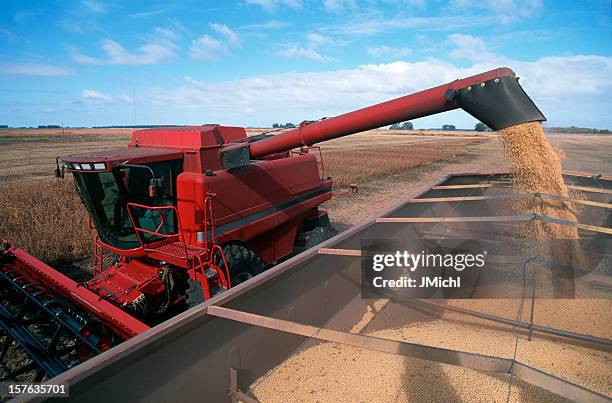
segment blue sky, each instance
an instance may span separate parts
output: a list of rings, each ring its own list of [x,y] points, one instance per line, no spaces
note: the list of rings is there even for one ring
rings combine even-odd
[[[145,124],[200,124],[208,122],[246,126],[268,126],[275,122],[293,122],[335,115],[502,65],[513,68],[521,78],[521,83],[547,116],[550,124],[612,128],[612,7],[609,0],[569,1],[533,0],[277,0],[146,2],[84,0],[64,1],[0,1],[0,124],[19,126],[62,123],[69,126]],[[459,127],[473,127],[474,119],[459,110],[414,121],[417,128],[429,128],[452,122]]]

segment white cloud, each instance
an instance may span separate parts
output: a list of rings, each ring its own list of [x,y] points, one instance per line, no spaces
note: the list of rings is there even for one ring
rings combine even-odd
[[[72,74],[71,70],[49,64],[41,63],[9,63],[5,64],[0,64],[0,74],[24,75],[39,76],[64,76]]]
[[[115,95],[91,89],[83,89],[77,98],[69,98],[62,101],[66,105],[94,106],[123,107],[133,104],[133,98],[125,93],[122,93]]]
[[[77,63],[84,64],[103,64],[104,62],[103,60],[88,56],[81,53],[76,47],[68,45],[67,49],[72,60]]]
[[[409,0],[405,3],[407,3],[407,5],[413,8],[417,8],[422,9],[426,8],[426,1],[424,0]]]
[[[0,27],[0,34],[6,38],[7,39],[12,41],[13,40],[17,39],[16,35],[14,34],[9,30],[1,26]]]
[[[449,31],[467,28],[473,29],[477,27],[489,25],[495,21],[494,17],[484,16],[474,18],[467,16],[461,16],[443,15],[445,16],[423,17],[401,17],[379,18],[372,18],[343,21],[342,23],[330,25],[323,27],[327,32],[354,37],[370,36],[388,32],[407,30],[430,31]]]
[[[241,45],[238,35],[231,29],[227,25],[218,23],[209,23],[211,30],[219,34],[224,38],[218,39],[206,34],[203,35],[192,41],[189,51],[192,58],[198,60],[211,60],[218,59],[222,56],[227,55],[230,53],[229,47],[240,47]]]
[[[91,0],[84,0],[83,4],[87,10],[93,13],[100,14],[105,13],[106,11],[106,7],[104,3],[99,2]]]
[[[506,23],[525,18],[531,17],[539,13],[543,7],[542,0],[450,0],[448,7],[446,7],[450,10],[477,11],[496,16],[499,21]]]
[[[372,6],[383,8],[385,7],[394,6],[399,11],[403,11],[404,8],[411,11],[414,9],[426,9],[426,0],[370,0],[366,2],[361,1],[361,7],[356,0],[323,0],[323,7],[326,12],[339,14],[357,10],[366,12],[371,11]]]
[[[262,7],[265,11],[271,12],[277,10],[279,7],[284,6],[294,10],[299,10],[303,8],[302,0],[246,0],[246,3],[249,4],[256,5]]]
[[[153,30],[156,34],[168,39],[168,40],[175,41],[179,39],[180,38],[180,34],[175,31],[171,29],[165,28],[157,27]]]
[[[327,35],[323,35],[319,33],[310,33],[306,35],[306,47],[311,48],[319,49],[324,46],[327,48],[340,47],[345,46],[351,42],[350,40],[333,36]]]
[[[301,57],[321,62],[325,62],[333,60],[332,58],[325,56],[321,54],[316,50],[312,48],[302,47],[292,45],[288,46],[281,50],[276,52],[277,55],[288,58],[292,58]]]
[[[544,101],[571,99],[570,94],[599,94],[605,88],[612,89],[612,57],[592,55],[560,56],[551,56],[543,57],[533,62],[514,60],[502,55],[490,51],[482,38],[460,34],[453,34],[448,36],[448,42],[455,47],[448,53],[453,57],[465,59],[484,69],[491,68],[501,65],[506,65],[512,68],[522,77],[521,84],[529,88],[529,94]]]
[[[521,83],[531,91],[535,97],[563,99],[570,108],[581,102],[571,96],[576,95],[602,95],[612,90],[612,57],[589,55],[578,55],[574,56],[552,56],[544,57],[535,62],[522,62],[518,61],[511,63],[521,78]],[[602,106],[609,106],[609,100],[602,100]],[[597,100],[593,97],[591,103]]]
[[[334,13],[339,13],[343,12],[347,9],[356,8],[357,6],[354,0],[324,0],[323,3],[324,8],[327,12]]]
[[[461,58],[470,60],[481,61],[489,60],[499,57],[488,51],[487,46],[482,38],[456,33],[448,36],[448,42],[456,47],[451,51],[449,55],[454,58]]]
[[[192,58],[199,60],[212,59],[216,59],[220,56],[228,53],[228,51],[224,44],[218,40],[213,38],[208,35],[204,35],[193,41],[190,50],[190,54]]]
[[[282,29],[287,27],[291,25],[289,22],[285,21],[274,20],[270,20],[262,23],[249,24],[241,26],[240,28],[246,30],[258,30],[265,29],[263,30],[272,29]]]
[[[169,10],[165,9],[158,9],[154,10],[139,12],[127,15],[131,18],[145,18],[153,16],[155,16],[166,13]]]
[[[110,3],[101,1],[89,0],[79,1],[66,2],[65,10],[60,14],[56,24],[63,30],[74,33],[84,33],[90,31],[103,31],[106,29],[99,22],[99,18],[102,14],[106,14],[110,7]],[[34,15],[36,19],[48,17],[48,13],[43,16]]]
[[[172,58],[175,54],[176,45],[171,41],[167,39],[161,39],[153,40],[138,48],[135,53],[127,50],[119,43],[110,39],[104,39],[101,43],[101,49],[106,55],[105,59],[97,58],[82,54],[74,47],[68,47],[69,52],[73,61],[84,64],[105,64],[128,65],[138,65],[157,64]]]
[[[382,45],[377,47],[368,47],[367,52],[371,55],[377,58],[391,57],[396,58],[407,56],[412,54],[412,49],[408,48],[398,48],[390,47],[386,45]]]
[[[81,92],[80,100],[86,104],[107,104],[112,102],[112,96],[107,94],[101,93],[97,91],[93,90],[86,89]]]
[[[276,55],[287,58],[304,58],[316,61],[323,62],[333,61],[333,57],[326,56],[321,53],[320,49],[323,45],[332,46],[337,45],[340,43],[330,37],[317,33],[310,33],[306,35],[306,44],[304,45],[288,44],[284,45],[284,48],[275,52]]]
[[[311,33],[306,36],[308,43],[309,42],[314,45],[320,45],[324,44],[329,43],[332,41],[329,37],[316,33]]]
[[[223,35],[231,46],[238,47],[240,46],[240,41],[236,33],[232,30],[226,25],[217,23],[211,23],[210,26],[213,30]]]
[[[99,25],[94,21],[84,19],[70,18],[65,18],[57,22],[58,26],[66,31],[74,33],[83,33],[89,31],[100,31],[101,29]]]
[[[270,0],[246,0],[246,3],[249,4],[261,6],[264,10],[271,11],[276,7],[275,2],[276,1]]]
[[[175,29],[177,31],[178,31],[182,32],[186,34],[190,32],[189,31],[178,19],[174,18],[169,18],[168,21]]]
[[[268,124],[272,121],[297,121],[335,115],[435,86],[498,67],[498,60],[473,62],[469,67],[463,67],[437,59],[430,59],[419,62],[402,62],[364,65],[351,69],[304,73],[288,73],[253,77],[225,82],[205,83],[189,78],[182,87],[156,90],[149,97],[156,106],[165,111],[175,108],[182,111],[183,120],[192,119],[196,122],[203,117],[228,124],[259,125]],[[551,125],[575,125],[593,127],[611,127],[612,123],[608,109],[609,104],[608,95],[612,90],[612,57],[588,55],[572,56],[551,56],[532,61],[504,60],[521,78],[521,83],[549,119]],[[450,123],[447,115],[417,120],[417,127],[438,127],[443,123]],[[473,127],[474,119],[462,111],[451,115],[453,123],[460,127]],[[242,111],[257,103],[257,113],[246,117]]]
[[[133,103],[133,98],[129,96],[126,94],[122,93],[115,97],[116,100],[126,103]]]
[[[167,42],[155,43],[151,42],[139,47],[137,52],[132,53],[123,48],[119,43],[109,39],[107,39],[102,42],[102,50],[109,56],[111,64],[126,64],[130,65],[149,64],[155,64],[168,59],[174,56],[174,46]]]

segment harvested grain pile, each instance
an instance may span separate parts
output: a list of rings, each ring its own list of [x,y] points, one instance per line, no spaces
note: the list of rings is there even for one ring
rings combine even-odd
[[[513,377],[511,388],[508,375],[490,373],[462,367],[373,351],[335,343],[312,342],[252,385],[252,391],[259,401],[268,403],[293,401],[308,402],[419,402],[428,401],[563,402],[567,400]],[[513,357],[516,340],[515,329],[448,311],[439,316],[409,309],[392,301],[381,307],[380,299],[378,307],[372,306],[363,316],[375,311],[377,317],[370,318],[373,330],[363,329],[363,334],[381,338],[509,358]],[[538,332],[530,342],[525,331],[519,331],[517,358],[523,362],[590,389],[609,395],[610,354],[558,338],[542,337]],[[535,311],[538,316],[555,317],[562,327],[572,329],[570,318],[582,312],[586,320],[578,330],[608,338],[612,333],[610,326],[604,319],[610,308],[608,300],[538,300]],[[451,305],[519,319],[520,300],[448,300]],[[356,317],[357,324],[363,325],[364,319]],[[522,318],[529,318],[528,307]],[[390,327],[376,329],[383,324]]]

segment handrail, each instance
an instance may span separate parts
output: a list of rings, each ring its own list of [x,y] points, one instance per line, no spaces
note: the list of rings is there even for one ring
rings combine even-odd
[[[216,193],[208,191],[204,200],[205,207],[204,210],[204,242],[206,246],[210,251],[209,260],[208,262],[211,267],[221,269],[217,264],[215,250],[218,250],[222,261],[225,273],[221,272],[218,272],[220,279],[225,280],[224,286],[227,288],[231,288],[231,281],[229,268],[223,250],[220,245],[216,243],[215,228],[215,218],[212,200],[216,197]],[[209,231],[209,225],[210,227],[210,238],[208,237]]]
[[[170,238],[179,236],[185,253],[184,258],[188,261],[189,256],[184,232],[180,223],[180,219],[177,208],[174,206],[149,206],[131,202],[127,202],[127,211],[138,239],[143,249],[146,248],[146,243],[140,233],[145,233],[163,238]],[[159,214],[161,221],[155,231],[145,229],[138,226],[132,212],[133,207],[153,211],[172,210],[175,214],[178,229],[176,233],[170,234],[164,234],[159,232],[166,223],[166,216],[160,212]]]
[[[212,263],[212,267],[216,267],[221,269],[215,260],[216,255],[214,254],[215,249],[218,249],[225,272],[226,273],[218,273],[224,275],[226,284],[226,288],[231,288],[231,281],[229,267],[226,260],[225,255],[220,245],[214,243],[211,249],[211,253],[209,259],[209,263]]]
[[[210,243],[211,245],[215,245],[216,236],[215,233],[215,220],[214,211],[212,201],[217,194],[208,190],[204,199],[204,216],[203,220],[204,230],[204,243],[208,248]],[[209,226],[210,228],[210,239],[209,236]]]
[[[143,249],[147,250],[145,245],[147,245],[141,234],[144,233],[156,236],[162,238],[180,237],[182,247],[184,251],[184,259],[192,265],[193,273],[193,280],[198,281],[198,275],[204,276],[205,281],[199,281],[203,286],[203,291],[206,299],[211,298],[211,291],[209,287],[205,272],[205,264],[200,254],[193,256],[193,261],[190,261],[186,239],[182,226],[181,226],[177,208],[174,206],[149,206],[131,202],[127,204],[127,211],[138,239]],[[215,241],[215,224],[212,200],[216,195],[215,193],[208,191],[204,200],[205,205],[204,210],[204,218],[205,248],[208,252],[208,260],[206,263],[216,271],[220,280],[221,285],[227,288],[231,287],[231,282],[229,268],[222,249]],[[140,208],[145,210],[158,211],[160,218],[160,222],[154,231],[143,228],[137,225],[137,221],[133,213],[133,208]],[[159,232],[167,223],[167,216],[164,214],[165,210],[172,210],[175,214],[177,222],[177,232],[172,234],[166,234]],[[223,269],[216,264],[215,251],[219,250],[221,262],[218,262],[223,264]],[[161,250],[156,250],[156,252],[173,257],[180,257]],[[210,226],[210,238],[208,235]]]

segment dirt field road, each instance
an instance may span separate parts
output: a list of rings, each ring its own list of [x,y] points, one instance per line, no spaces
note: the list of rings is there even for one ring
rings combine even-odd
[[[343,230],[380,212],[389,208],[403,200],[416,196],[420,191],[429,188],[449,173],[488,172],[507,169],[498,137],[487,137],[481,143],[467,146],[467,153],[457,158],[412,169],[404,173],[382,177],[359,185],[359,194],[340,195],[324,205],[338,230]],[[552,144],[561,147],[566,157],[563,163],[563,169],[608,175],[612,174],[612,161],[609,157],[612,151],[612,136],[552,135],[548,135]],[[353,137],[325,143],[325,149],[332,149],[336,147],[345,147],[348,152],[373,143],[382,144],[389,139],[380,135],[364,135],[363,138]],[[431,137],[434,142],[444,141],[442,137]]]
[[[420,191],[424,190],[440,180],[449,173],[473,172],[503,170],[505,166],[497,138],[488,138],[479,144],[468,146],[468,152],[458,158],[412,169],[404,173],[387,176],[360,185],[358,194],[339,195],[323,206],[328,210],[331,219],[338,230],[343,230],[378,213],[387,209],[403,200],[416,196]],[[405,158],[411,158],[408,154]]]

